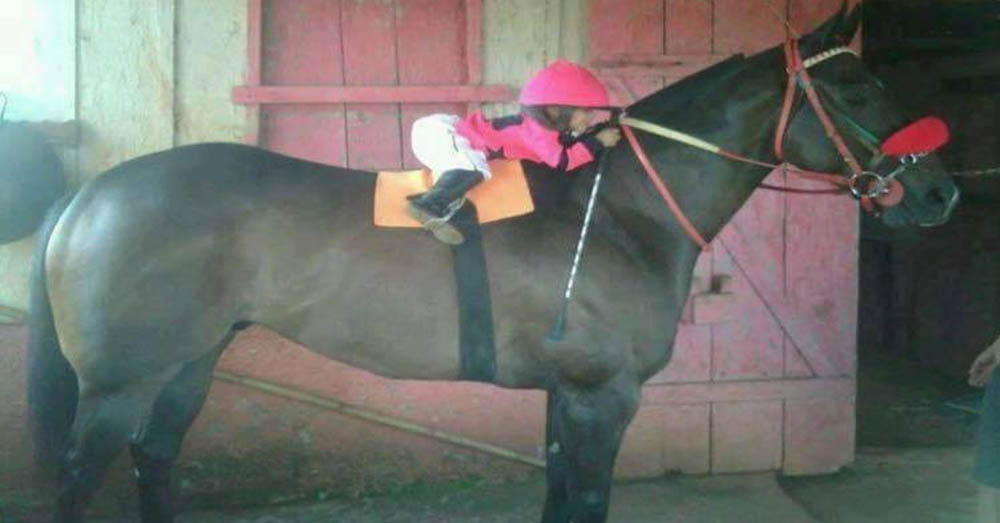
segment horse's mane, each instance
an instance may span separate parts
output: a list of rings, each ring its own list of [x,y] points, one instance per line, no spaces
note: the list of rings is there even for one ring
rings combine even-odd
[[[629,106],[625,111],[629,116],[666,125],[685,123],[678,120],[677,114],[682,111],[687,112],[704,100],[712,93],[721,88],[729,87],[729,80],[747,67],[750,62],[743,54],[736,54],[707,68],[701,70],[647,96]]]

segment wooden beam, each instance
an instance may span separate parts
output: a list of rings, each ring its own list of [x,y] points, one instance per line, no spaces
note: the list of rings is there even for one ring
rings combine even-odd
[[[619,54],[606,56],[590,62],[595,67],[640,67],[659,68],[683,66],[696,66],[707,67],[732,56],[731,54],[698,53],[694,54],[664,54],[642,53],[632,53],[628,54]]]
[[[722,61],[732,55],[720,54],[622,54],[609,56],[590,62],[596,73],[602,76],[658,76],[681,77],[689,75]]]
[[[247,84],[254,87],[259,86],[262,81],[263,14],[263,0],[248,0],[247,43],[248,57],[246,79]],[[252,145],[258,145],[260,140],[260,105],[251,105],[246,111],[247,119],[243,142]]]
[[[235,103],[251,105],[256,104],[298,104],[361,103],[383,104],[400,103],[496,102],[509,102],[515,99],[514,90],[508,86],[492,85],[483,86],[463,85],[419,86],[388,86],[238,86],[233,89],[232,98]]]
[[[263,22],[262,5],[262,0],[248,0],[248,16],[247,39],[248,57],[246,81],[250,85],[260,85],[262,74],[261,70]]]
[[[466,35],[465,48],[467,71],[467,83],[475,85],[482,84],[483,11],[482,0],[466,0]]]
[[[667,383],[646,385],[642,390],[642,405],[702,404],[724,402],[830,399],[855,397],[856,385],[854,378],[828,378],[816,379],[804,379],[721,381],[698,383]]]

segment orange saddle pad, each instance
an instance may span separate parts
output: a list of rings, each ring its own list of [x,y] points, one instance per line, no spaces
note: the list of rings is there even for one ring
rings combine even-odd
[[[534,205],[521,163],[516,160],[496,160],[490,162],[492,177],[469,191],[466,195],[476,206],[480,224],[527,214],[533,212]],[[374,222],[376,226],[387,227],[420,227],[419,223],[407,214],[408,196],[426,192],[432,184],[430,171],[425,170],[378,172],[374,197]]]

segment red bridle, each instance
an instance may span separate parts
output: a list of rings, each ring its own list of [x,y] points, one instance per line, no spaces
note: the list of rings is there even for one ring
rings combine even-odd
[[[853,52],[849,48],[841,47],[829,50],[805,61],[801,57],[796,40],[789,40],[784,47],[788,78],[782,109],[775,135],[774,151],[778,159],[783,159],[782,146],[792,112],[797,87],[801,86],[828,136],[851,171],[851,177],[845,177],[839,174],[816,172],[788,166],[787,170],[804,178],[823,181],[834,185],[836,189],[824,190],[795,189],[761,184],[761,188],[798,193],[838,193],[849,192],[860,201],[863,208],[870,213],[877,213],[880,209],[896,205],[903,199],[903,185],[894,178],[903,168],[886,177],[864,170],[846,144],[820,100],[808,71],[809,67],[843,52]],[[631,128],[636,126],[648,131],[695,146],[737,161],[774,169],[780,165],[748,158],[675,131],[626,117],[622,121],[622,131],[648,176],[678,222],[692,240],[704,250],[709,249],[709,244],[689,220],[653,166]],[[884,145],[900,139],[910,128],[931,127],[932,132],[918,140],[906,154],[937,149],[947,140],[947,126],[937,118],[924,118],[908,126],[883,143],[884,154],[894,154],[885,150]],[[868,183],[873,183],[875,188],[868,188]]]

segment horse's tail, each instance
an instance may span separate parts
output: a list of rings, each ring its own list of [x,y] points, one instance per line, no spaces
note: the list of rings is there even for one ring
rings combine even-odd
[[[51,470],[63,453],[76,410],[78,395],[76,374],[62,353],[56,331],[46,283],[45,255],[50,236],[59,218],[72,198],[71,194],[54,203],[39,230],[38,239],[32,263],[30,281],[30,304],[28,318],[29,332],[27,354],[27,384],[28,416],[34,447],[34,459],[40,468]]]

